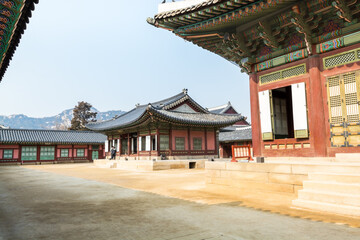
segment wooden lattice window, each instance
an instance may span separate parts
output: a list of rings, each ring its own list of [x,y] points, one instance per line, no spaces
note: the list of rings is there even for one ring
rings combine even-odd
[[[55,154],[55,147],[45,146],[47,147],[43,146],[40,149],[40,160],[54,160]]]
[[[360,113],[359,109],[360,97],[359,85],[360,79],[360,71],[356,71],[330,77],[327,80],[328,103],[331,138],[331,146],[335,147],[339,147],[360,146]]]
[[[193,138],[193,150],[202,150],[202,138]]]
[[[37,157],[37,148],[36,146],[32,147],[28,146],[23,146],[22,149],[21,156],[21,160],[26,161],[36,161]]]
[[[175,150],[185,150],[185,138],[183,137],[176,137],[175,140]]]
[[[13,157],[13,150],[11,149],[5,149],[3,153],[3,159],[12,159]]]
[[[85,155],[85,149],[77,149],[76,152],[77,153],[76,156],[79,157],[84,157]]]
[[[61,149],[60,156],[61,157],[68,157],[69,155],[69,149]]]
[[[160,150],[169,150],[169,135],[160,135]]]

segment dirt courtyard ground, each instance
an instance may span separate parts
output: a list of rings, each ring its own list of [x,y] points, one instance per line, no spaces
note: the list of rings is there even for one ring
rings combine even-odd
[[[171,170],[152,172],[133,172],[120,170],[95,168],[92,164],[69,164],[65,165],[44,165],[20,167],[0,167],[0,239],[167,239],[331,239],[360,239],[360,219],[358,219],[294,210],[289,207],[293,196],[284,194],[275,195],[267,193],[243,192],[228,187],[205,184],[205,170]]]

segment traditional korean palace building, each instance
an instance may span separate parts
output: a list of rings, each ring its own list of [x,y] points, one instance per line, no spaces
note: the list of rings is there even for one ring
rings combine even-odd
[[[38,0],[1,0],[0,3],[0,83],[2,79],[6,70],[9,65],[9,63],[13,56],[16,48],[19,44],[21,37],[25,30],[36,4],[38,3]]]
[[[252,141],[251,128],[250,124],[246,121],[246,117],[244,119],[236,123],[231,126],[220,129],[219,136],[219,158],[230,158],[232,155],[232,145],[248,145],[252,146]],[[211,113],[224,114],[239,114],[235,109],[229,101],[227,104],[216,107],[208,108]]]
[[[111,146],[115,146],[117,151],[117,159],[134,159],[139,160],[162,159],[185,159],[208,158],[217,157],[219,145],[218,140],[218,131],[219,129],[233,124],[244,119],[241,115],[235,114],[228,115],[216,114],[211,113],[196,102],[188,95],[187,90],[184,89],[181,93],[166,99],[144,105],[138,105],[132,110],[120,116],[108,121],[93,123],[89,123],[86,127],[91,130],[103,133],[108,136],[108,142],[104,144],[108,157]]]
[[[34,130],[12,129],[0,129],[0,163],[16,164],[33,163],[31,164],[40,163],[83,162],[90,162],[95,159],[104,158],[104,141],[106,140],[106,136],[101,134],[87,131],[68,131],[46,130]]]
[[[360,152],[360,123],[359,119],[360,85],[360,0],[306,0],[302,1],[288,0],[213,0],[201,1],[187,0],[178,2],[160,4],[158,14],[147,20],[153,26],[168,30],[180,37],[220,56],[237,65],[241,70],[249,75],[251,104],[252,141],[255,156],[274,157],[282,156],[309,157],[333,157],[338,153],[351,153]]]

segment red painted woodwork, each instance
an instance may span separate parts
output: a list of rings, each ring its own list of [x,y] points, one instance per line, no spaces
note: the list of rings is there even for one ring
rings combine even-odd
[[[191,131],[190,134],[190,147],[191,145],[190,149],[193,150],[194,150],[194,140],[192,139],[197,138],[201,138],[202,142],[202,150],[203,150],[207,149],[205,147],[205,143],[204,138],[205,140],[205,135],[204,131]]]
[[[0,145],[0,149],[14,149],[19,148],[19,145]]]
[[[232,145],[232,158],[231,162],[237,162],[237,159],[242,159],[246,158],[248,161],[253,160],[251,154],[251,146],[249,145],[241,145],[243,146],[236,145]]]
[[[20,155],[19,154],[19,149],[14,149],[13,153],[13,157],[14,159],[18,159]]]
[[[320,59],[318,55],[313,56],[309,57],[309,72],[310,78],[308,90],[308,100],[310,97],[310,101],[308,101],[308,108],[311,109],[308,113],[309,124],[310,134],[310,142],[314,149],[314,157],[326,157],[326,136],[325,119],[323,107],[324,106],[322,90],[321,84],[320,65]]]
[[[259,93],[258,86],[258,81],[257,74],[253,72],[250,76],[249,84],[250,88],[250,93],[251,111],[252,135],[253,153],[255,157],[257,157],[262,156],[262,152],[261,141],[262,140],[261,133],[259,106],[258,91]]]
[[[207,150],[215,150],[216,146],[215,148],[216,142],[215,135],[215,131],[208,131],[206,132],[207,138]]]
[[[185,150],[189,150],[188,135],[188,131],[186,130],[172,130],[172,149],[176,150],[176,143],[175,138],[177,137],[181,137],[185,138]]]

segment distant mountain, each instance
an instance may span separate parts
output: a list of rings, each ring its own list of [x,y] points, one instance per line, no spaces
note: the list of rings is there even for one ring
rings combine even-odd
[[[73,109],[68,109],[55,116],[49,117],[37,118],[29,117],[25,115],[21,114],[6,116],[0,115],[0,125],[1,125],[15,129],[53,129],[64,130],[68,128],[71,124],[71,120],[73,116]],[[91,110],[97,112],[97,121],[101,121],[108,120],[118,115],[125,113],[124,111],[118,110],[103,112],[99,112],[97,109],[93,108]]]

